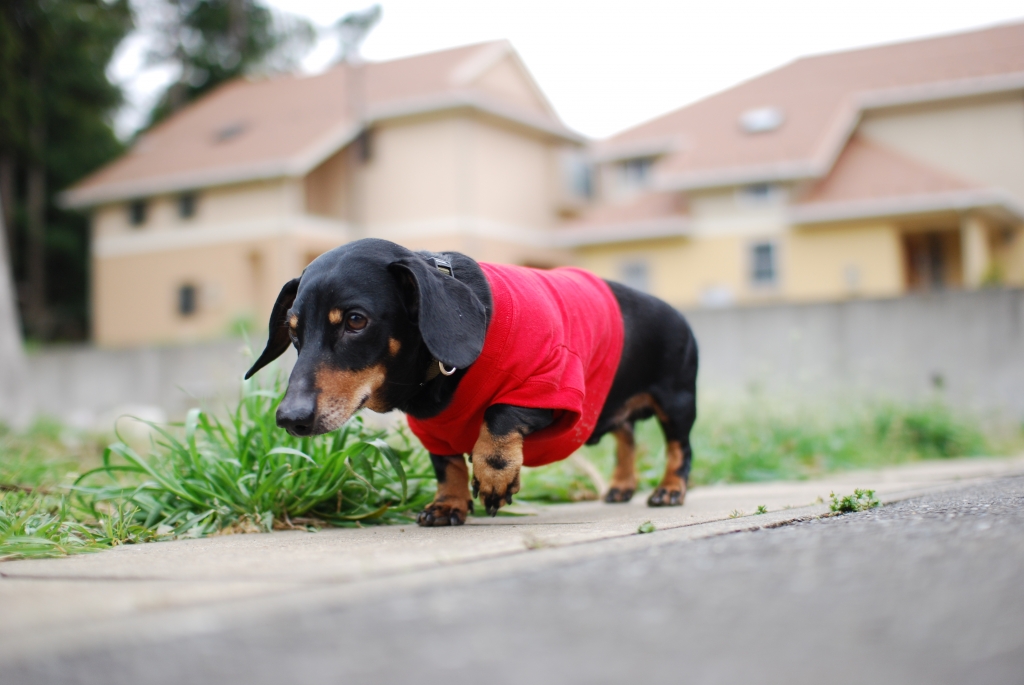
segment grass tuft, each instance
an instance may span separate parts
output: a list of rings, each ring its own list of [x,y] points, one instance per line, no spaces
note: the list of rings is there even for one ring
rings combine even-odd
[[[406,522],[433,497],[433,475],[426,452],[412,445],[403,432],[388,437],[386,431],[369,429],[358,416],[334,433],[308,438],[295,438],[276,426],[274,410],[285,392],[279,379],[268,389],[246,382],[242,398],[232,414],[224,420],[197,409],[190,410],[184,423],[170,428],[147,422],[157,436],[148,455],[142,456],[124,442],[116,442],[104,452],[102,465],[80,476],[73,490],[94,513],[103,503],[124,503],[132,505],[131,520],[149,529],[160,529],[166,536],[195,537],[228,529],[235,532],[327,525],[344,526],[360,522]]]
[[[864,511],[879,506],[880,503],[875,496],[875,490],[869,490],[855,489],[853,494],[842,497],[838,497],[834,492],[830,492],[830,508],[832,512],[839,513],[846,513]]]
[[[64,443],[59,426],[44,422],[21,436],[0,432],[0,560],[64,555],[141,542],[228,533],[267,531],[274,529],[407,522],[434,496],[434,477],[427,453],[403,434],[368,428],[358,416],[336,433],[310,438],[295,438],[275,426],[274,409],[285,392],[279,377],[269,388],[245,382],[241,401],[225,420],[197,409],[190,411],[184,423],[167,426],[146,422],[155,435],[146,454],[120,440],[106,448],[98,459],[83,448],[80,458],[67,458],[74,451]],[[79,476],[77,472],[82,465],[91,467]]]

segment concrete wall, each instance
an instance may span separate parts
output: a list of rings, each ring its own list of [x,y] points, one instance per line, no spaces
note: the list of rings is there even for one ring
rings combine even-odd
[[[217,409],[238,397],[242,376],[252,361],[242,341],[235,339],[193,345],[110,350],[81,346],[58,347],[27,355],[29,385],[24,400],[33,404],[34,414],[54,416],[79,428],[109,430],[117,416],[128,414],[150,419],[181,419],[189,408],[203,404]],[[294,352],[290,350],[281,359],[282,368],[290,368],[294,361]],[[252,344],[262,346],[262,340]]]
[[[689,311],[687,315],[698,338],[701,358],[700,387],[702,401],[731,401],[759,394],[777,402],[844,404],[867,399],[926,400],[939,393],[951,404],[1002,421],[1024,422],[1024,290],[985,290],[970,292],[952,292],[895,299]],[[239,340],[190,346],[111,351],[84,347],[51,349],[28,356],[31,395],[36,413],[52,414],[79,426],[108,427],[119,413],[139,413],[148,406],[158,408],[169,418],[179,418],[202,401],[215,407],[237,395],[242,374],[250,362]],[[290,350],[282,359],[282,368],[290,368],[295,354]]]
[[[705,400],[728,400],[759,394],[778,400],[842,402],[869,399],[920,401],[939,395],[952,405],[1012,422],[1024,421],[1024,289],[957,291],[889,299],[692,311],[686,313],[699,341],[701,358],[700,385]]]

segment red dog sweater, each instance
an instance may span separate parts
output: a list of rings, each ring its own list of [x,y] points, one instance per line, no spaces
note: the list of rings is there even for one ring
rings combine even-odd
[[[479,436],[485,410],[494,403],[555,410],[554,424],[524,439],[524,465],[537,466],[564,459],[581,446],[593,432],[617,370],[623,346],[623,325],[618,303],[607,284],[592,274],[576,268],[561,268],[548,271],[522,267],[480,263],[491,289],[494,307],[481,354],[464,375],[449,406],[437,416],[422,420],[408,417],[409,427],[431,453],[445,455],[470,453]]]

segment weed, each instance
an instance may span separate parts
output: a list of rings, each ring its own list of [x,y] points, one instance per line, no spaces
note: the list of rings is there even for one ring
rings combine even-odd
[[[741,510],[735,509],[730,512],[729,517],[731,519],[739,518],[744,516],[744,514]]]
[[[644,522],[638,527],[637,532],[639,534],[645,534],[654,532],[656,530],[656,526],[649,520]]]
[[[760,515],[768,513],[768,510],[766,505],[758,505],[756,510],[755,515]]]
[[[838,497],[834,492],[830,492],[830,508],[832,512],[841,513],[847,513],[867,510],[879,506],[879,502],[875,495],[875,490],[869,490],[855,489],[853,494],[842,497]]]
[[[171,428],[149,423],[159,436],[146,458],[123,442],[113,444],[104,452],[102,465],[80,476],[73,489],[92,512],[103,502],[132,504],[131,521],[147,528],[168,526],[175,536],[199,536],[230,527],[238,530],[306,527],[313,524],[350,525],[357,521],[394,522],[411,520],[411,511],[420,509],[432,498],[432,476],[427,455],[401,434],[386,442],[386,432],[367,428],[359,416],[334,433],[310,438],[296,438],[275,426],[274,409],[284,393],[279,379],[267,390],[249,382],[233,414],[224,421],[197,409],[190,411],[183,425]]]
[[[152,540],[288,528],[314,529],[323,525],[358,525],[362,522],[406,522],[433,497],[434,478],[426,452],[401,433],[393,435],[366,427],[358,416],[336,433],[310,438],[295,438],[275,426],[274,409],[284,392],[279,378],[268,388],[250,382],[243,385],[243,396],[231,415],[224,421],[199,410],[190,411],[184,424],[165,426],[149,423],[157,436],[146,456],[122,441],[112,444],[98,457],[86,447],[65,445],[58,425],[43,423],[21,436],[0,432],[0,559],[57,556]],[[66,457],[80,448],[75,460]]]

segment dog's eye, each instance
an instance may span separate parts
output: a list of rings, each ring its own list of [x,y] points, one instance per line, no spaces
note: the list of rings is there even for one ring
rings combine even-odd
[[[366,317],[358,313],[349,313],[346,318],[346,325],[348,329],[357,331],[364,329],[368,321]]]

